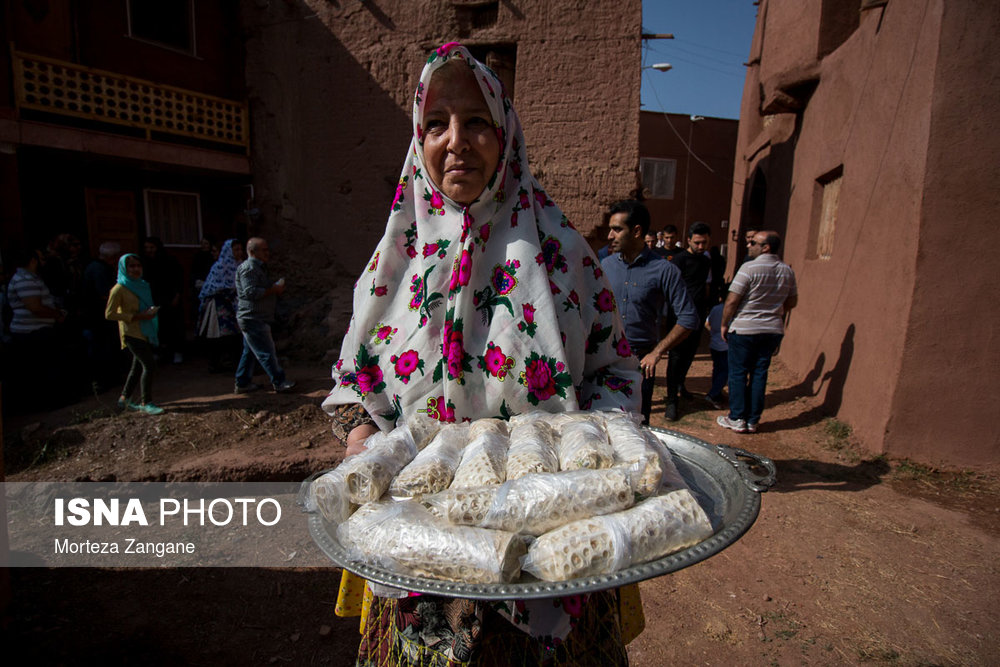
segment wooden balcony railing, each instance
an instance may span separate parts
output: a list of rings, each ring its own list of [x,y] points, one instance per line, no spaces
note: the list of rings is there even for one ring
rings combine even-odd
[[[20,109],[27,109],[138,128],[146,131],[147,140],[154,133],[162,133],[249,148],[248,106],[243,103],[58,60],[14,51],[13,60],[16,105]]]

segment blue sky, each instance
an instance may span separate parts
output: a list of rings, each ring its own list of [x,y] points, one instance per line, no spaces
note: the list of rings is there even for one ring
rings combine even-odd
[[[752,0],[643,0],[643,33],[673,33],[674,40],[644,40],[643,67],[663,62],[670,63],[674,68],[666,72],[649,69],[643,69],[641,96],[643,110],[668,112],[726,118],[738,118],[745,73],[744,64],[748,59],[757,10]]]

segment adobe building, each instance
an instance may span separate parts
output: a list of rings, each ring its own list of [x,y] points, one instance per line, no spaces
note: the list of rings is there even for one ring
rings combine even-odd
[[[671,223],[678,228],[681,239],[685,239],[690,225],[699,221],[708,224],[712,230],[711,245],[727,248],[728,221],[731,208],[732,182],[738,127],[737,120],[679,114],[642,111],[640,115],[639,137],[640,169],[644,198],[651,215],[653,230],[660,230]]]
[[[327,256],[330,263],[321,270],[328,287],[353,283],[381,237],[411,136],[412,95],[429,52],[445,42],[460,41],[504,79],[523,125],[532,173],[585,237],[602,223],[603,210],[610,201],[626,196],[637,188],[641,43],[641,0],[604,0],[582,4],[569,0],[424,0],[248,2],[242,4],[246,31],[247,75],[252,114],[255,205],[260,231],[278,239],[277,255],[284,253],[286,240],[316,263]],[[331,327],[341,331],[347,320],[338,313]]]
[[[1000,178],[1000,99],[995,90],[1000,77],[1000,5],[990,0],[865,0],[829,0],[761,0],[743,98],[731,219],[741,230],[752,223],[781,232],[785,239],[784,258],[798,274],[799,304],[790,314],[780,357],[824,403],[812,417],[834,416],[852,426],[856,436],[873,452],[935,464],[995,464],[1000,458],[1000,433],[988,401],[999,392],[1000,352],[992,339],[998,320],[991,308],[998,295],[995,250],[999,246]],[[734,240],[728,269],[733,273],[744,250]]]
[[[0,243],[5,258],[15,244],[45,244],[55,235],[66,232],[77,236],[95,257],[101,241],[119,241],[124,251],[135,251],[144,235],[158,236],[185,267],[205,234],[221,240],[233,236],[241,225],[250,185],[250,133],[237,2],[157,3],[118,1],[28,3],[3,0],[0,30],[4,45],[0,53]]]

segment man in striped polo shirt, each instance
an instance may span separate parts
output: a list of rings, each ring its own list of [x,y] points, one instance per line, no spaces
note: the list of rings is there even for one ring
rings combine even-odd
[[[720,426],[742,433],[755,433],[763,412],[767,376],[771,359],[778,347],[784,334],[783,316],[797,304],[797,292],[794,271],[777,256],[781,246],[781,237],[774,231],[759,231],[747,242],[749,260],[741,266],[731,285],[723,310],[721,333],[729,347],[729,414],[716,418]]]

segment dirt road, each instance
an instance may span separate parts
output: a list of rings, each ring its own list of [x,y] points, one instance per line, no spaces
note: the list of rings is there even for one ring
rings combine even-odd
[[[855,448],[845,425],[824,418],[822,406],[778,365],[771,374],[768,411],[757,435],[738,435],[714,426],[717,411],[699,398],[682,404],[682,421],[668,425],[658,416],[653,423],[707,440],[735,445],[773,459],[779,470],[777,485],[764,495],[759,521],[735,545],[699,565],[641,584],[648,629],[628,647],[632,666],[643,667],[671,664],[746,665],[995,665],[1000,651],[1000,577],[1000,486],[995,470],[939,471],[868,455]],[[11,570],[13,604],[9,612],[7,654],[34,660],[36,664],[298,664],[351,665],[357,641],[357,623],[336,618],[332,613],[338,571],[313,569]],[[293,366],[290,372],[300,383],[295,393],[232,395],[232,378],[207,374],[201,361],[163,369],[157,385],[158,400],[169,412],[159,418],[113,412],[113,392],[49,414],[8,419],[4,426],[7,480],[294,480],[337,463],[343,457],[318,406],[329,385],[323,366]],[[707,389],[710,362],[699,354],[688,387],[697,394]],[[663,411],[660,392],[653,410]]]

